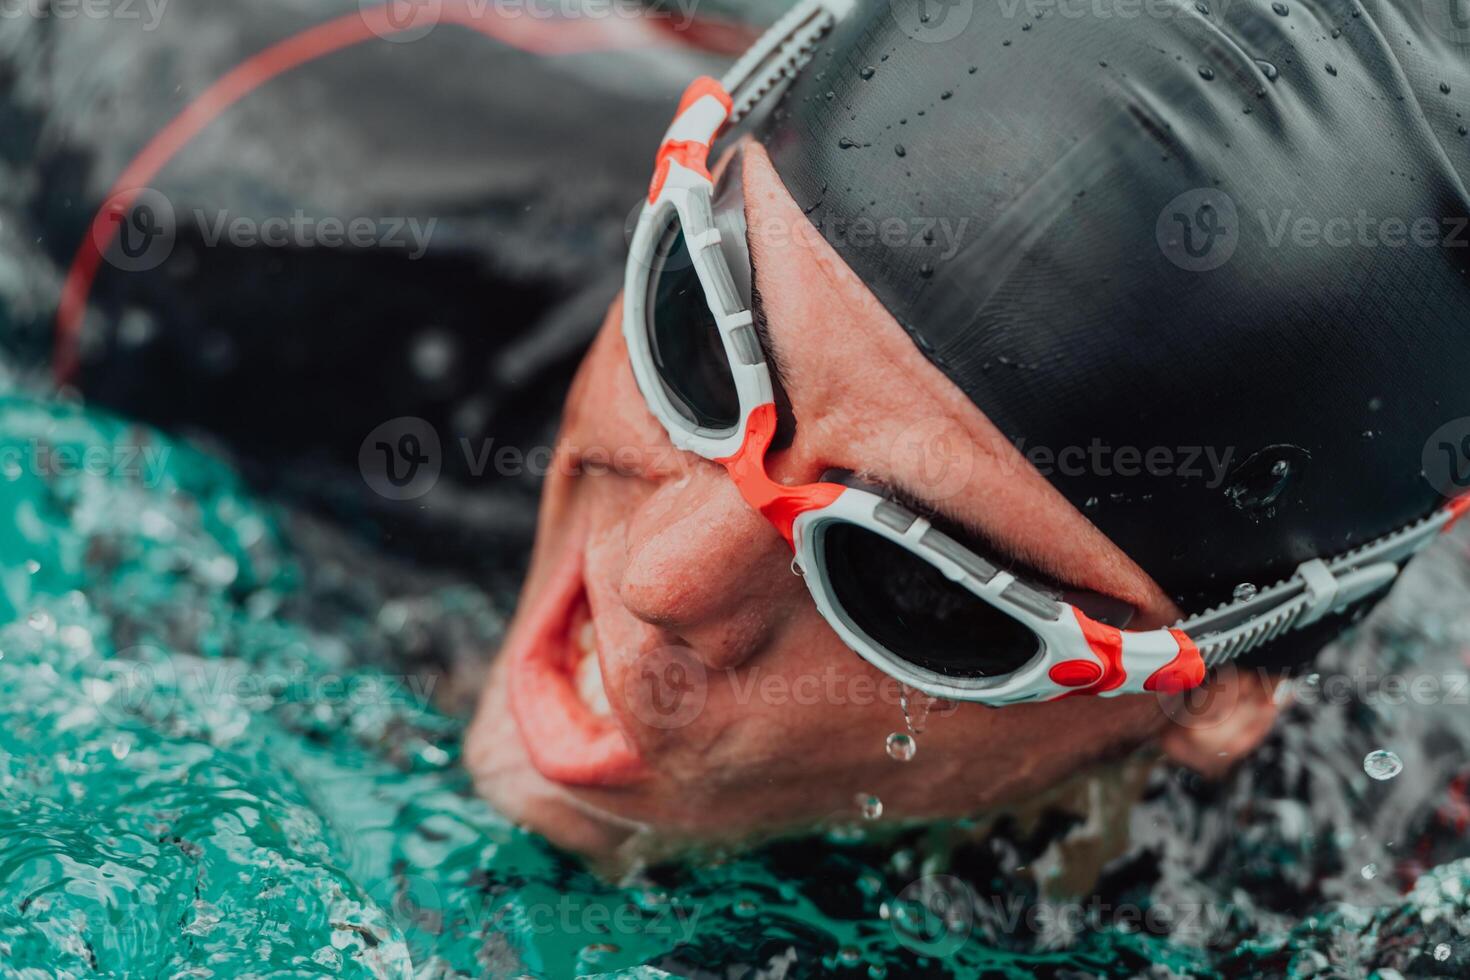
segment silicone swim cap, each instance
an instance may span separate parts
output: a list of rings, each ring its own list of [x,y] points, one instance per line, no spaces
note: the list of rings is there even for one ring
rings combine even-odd
[[[1115,1],[905,3],[870,2],[838,25],[765,123],[760,134],[794,199],[922,349],[1060,489],[1190,612],[1228,599],[1239,583],[1271,584],[1311,557],[1336,555],[1431,512],[1450,490],[1420,472],[1428,438],[1446,422],[1470,415],[1470,295],[1467,290],[1470,34],[1417,2],[1357,4],[1349,0]],[[1272,650],[1278,660],[1314,651],[1346,624],[1340,615]],[[857,235],[861,218],[876,223],[877,234]]]

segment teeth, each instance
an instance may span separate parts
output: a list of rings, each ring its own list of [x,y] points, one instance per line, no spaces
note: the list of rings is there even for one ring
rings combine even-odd
[[[576,637],[576,642],[582,653],[575,667],[575,685],[580,699],[597,716],[610,716],[612,712],[606,694],[597,654],[595,631],[590,621],[583,624]]]

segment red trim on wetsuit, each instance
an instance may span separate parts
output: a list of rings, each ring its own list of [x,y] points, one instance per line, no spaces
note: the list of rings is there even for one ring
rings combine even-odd
[[[310,27],[249,57],[204,90],[151,138],[114,181],[76,252],[63,284],[55,320],[52,374],[58,385],[70,382],[77,368],[77,344],[88,299],[105,251],[118,233],[114,215],[129,212],[138,195],[177,153],[226,110],[264,84],[293,69],[340,50],[423,26],[423,15],[403,20],[393,15],[392,0]],[[646,26],[627,21],[486,16],[485,11],[501,12],[497,5],[474,4],[473,0],[443,0],[441,8],[431,15],[434,26],[446,24],[464,27],[525,52],[548,55],[637,47],[667,41],[667,37]]]

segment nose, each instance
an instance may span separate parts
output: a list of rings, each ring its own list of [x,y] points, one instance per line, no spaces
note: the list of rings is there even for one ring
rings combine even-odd
[[[746,503],[722,466],[700,460],[674,479],[666,480],[641,503],[628,525],[627,557],[620,589],[620,600],[635,617],[678,637],[708,669],[737,667],[759,651],[806,594],[800,580],[790,572],[791,550],[775,529]]]

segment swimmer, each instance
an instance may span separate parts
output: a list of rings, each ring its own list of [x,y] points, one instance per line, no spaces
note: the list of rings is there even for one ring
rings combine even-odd
[[[1470,415],[1470,296],[1466,286],[1469,144],[1459,122],[1470,79],[1454,29],[1419,3],[1178,4],[1134,18],[1031,13],[1024,4],[961,4],[925,20],[899,3],[805,0],[720,79],[693,80],[657,148],[623,283],[566,400],[559,460],[544,488],[533,561],[511,632],[484,691],[465,754],[480,791],[505,812],[566,848],[605,855],[644,831],[677,842],[739,842],[864,814],[888,821],[959,817],[1022,802],[1093,764],[1147,745],[1205,774],[1219,774],[1261,742],[1274,721],[1273,683],[1371,610],[1404,565],[1463,510],[1454,425]]]

